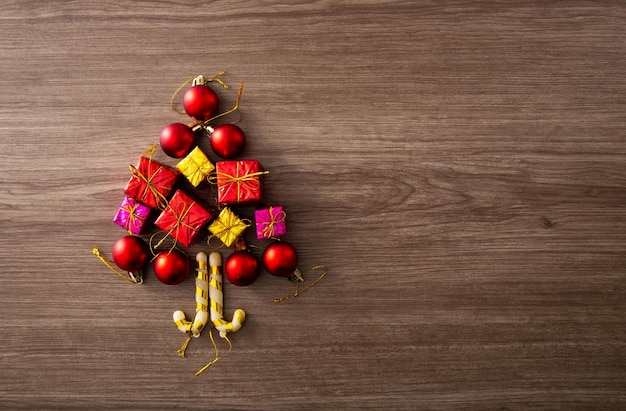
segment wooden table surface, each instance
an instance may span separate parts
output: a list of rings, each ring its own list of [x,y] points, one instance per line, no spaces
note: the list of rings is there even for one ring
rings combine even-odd
[[[626,6],[620,1],[426,2],[390,1],[48,1],[15,1],[0,5],[0,225],[0,315],[4,323],[0,345],[0,409],[421,409],[626,408],[626,73]],[[249,317],[239,332],[230,335],[234,350],[198,377],[193,374],[215,356],[207,331],[191,342],[183,359],[175,353],[186,338],[171,322],[174,310],[194,313],[194,274],[177,287],[161,284],[147,267],[145,285],[132,285],[120,279],[91,254],[95,244],[110,258],[112,244],[126,232],[111,222],[130,174],[128,169],[169,123],[188,121],[170,109],[170,96],[189,76],[211,76],[224,69],[229,89],[217,89],[225,109],[233,104],[238,82],[244,82],[240,125],[249,140],[242,158],[258,159],[266,170],[266,203],[285,206],[289,232],[283,239],[297,247],[301,270],[325,263],[328,276],[297,298],[274,305],[271,299],[292,293],[293,283],[264,273],[248,288],[225,283],[225,317],[242,307]],[[245,234],[257,258],[268,243]],[[210,251],[204,239],[186,250],[191,259],[197,251]],[[157,150],[155,159],[173,167],[177,161]],[[198,143],[216,160],[205,137]],[[221,354],[228,347],[213,330]]]

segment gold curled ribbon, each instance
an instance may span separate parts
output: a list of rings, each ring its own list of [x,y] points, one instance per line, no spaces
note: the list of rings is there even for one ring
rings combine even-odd
[[[275,207],[270,206],[268,209],[269,211],[270,221],[268,222],[265,221],[256,223],[257,227],[257,231],[259,229],[258,225],[265,226],[261,229],[260,233],[265,239],[274,237],[274,226],[277,224],[284,223],[286,218],[286,214],[283,209],[275,215],[273,213]]]
[[[232,350],[232,344],[230,340],[225,334],[222,338],[226,340],[229,345],[229,349],[224,355],[220,356],[218,350],[218,349],[211,331],[209,331],[209,336],[213,345],[215,353],[215,358],[209,362],[203,367],[195,373],[195,377],[200,375],[219,360],[227,356]]]
[[[239,119],[238,119],[230,124],[235,124],[242,120],[242,115],[239,109],[239,105],[241,100],[243,89],[244,82],[240,83],[237,97],[235,105],[230,109],[225,112],[219,114],[200,123],[206,129],[210,128],[210,123],[215,120],[222,117],[226,116],[236,111],[239,113]]]
[[[181,347],[177,350],[177,354],[181,357],[185,357],[185,352],[189,344],[193,337],[190,333],[188,336],[188,337]]]
[[[102,256],[98,247],[94,246],[92,249],[92,253],[106,266],[112,271],[127,281],[134,284],[142,284],[143,280],[142,276],[132,277],[136,279],[135,281],[125,275],[113,267],[113,265]]]
[[[323,270],[323,272],[318,278],[308,285],[301,290],[299,289],[299,285],[300,281],[295,281],[296,285],[296,290],[294,294],[272,300],[273,303],[279,303],[296,297],[301,294],[305,291],[312,287],[324,278],[327,273],[327,267],[324,265],[318,265],[311,268],[308,272],[319,270]]]

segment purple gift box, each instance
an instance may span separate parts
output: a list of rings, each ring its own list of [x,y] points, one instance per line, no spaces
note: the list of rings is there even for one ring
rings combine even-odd
[[[117,224],[129,232],[129,234],[140,234],[145,225],[149,215],[152,209],[151,208],[141,204],[128,196],[126,196],[122,202],[119,209],[112,221]]]
[[[257,239],[265,239],[282,236],[282,235],[286,234],[286,222],[285,224],[286,214],[281,206],[271,206],[268,208],[255,210],[255,216]]]

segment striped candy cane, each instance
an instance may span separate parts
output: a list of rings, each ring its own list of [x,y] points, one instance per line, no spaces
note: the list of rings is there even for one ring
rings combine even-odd
[[[221,255],[217,252],[212,252],[209,257],[210,274],[209,279],[210,314],[211,320],[219,332],[222,338],[226,338],[226,334],[230,332],[235,332],[239,330],[245,320],[245,313],[242,309],[238,309],[234,312],[232,322],[227,322],[223,317],[223,306],[222,275],[220,267],[222,266]]]
[[[198,274],[196,278],[196,314],[191,329],[192,335],[197,338],[208,322],[208,299],[209,289],[207,263],[207,255],[203,252],[199,252],[196,257],[196,260],[198,264]]]
[[[197,338],[208,322],[208,299],[209,289],[207,263],[207,256],[203,251],[197,254],[196,259],[198,266],[197,270],[198,272],[196,279],[196,313],[193,322],[188,321],[183,311],[178,310],[173,313],[173,321],[179,330],[189,335],[189,337],[178,352],[180,356],[184,356],[185,350],[192,336]]]

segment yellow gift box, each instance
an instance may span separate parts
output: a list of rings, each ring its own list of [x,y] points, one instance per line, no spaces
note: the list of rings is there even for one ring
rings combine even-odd
[[[207,177],[209,173],[215,169],[215,167],[197,145],[187,156],[176,165],[176,168],[185,176],[195,188]]]
[[[245,230],[250,225],[243,220],[239,219],[229,208],[225,207],[221,211],[217,218],[209,225],[208,229],[214,236],[218,238],[228,247],[230,247],[238,240]]]

